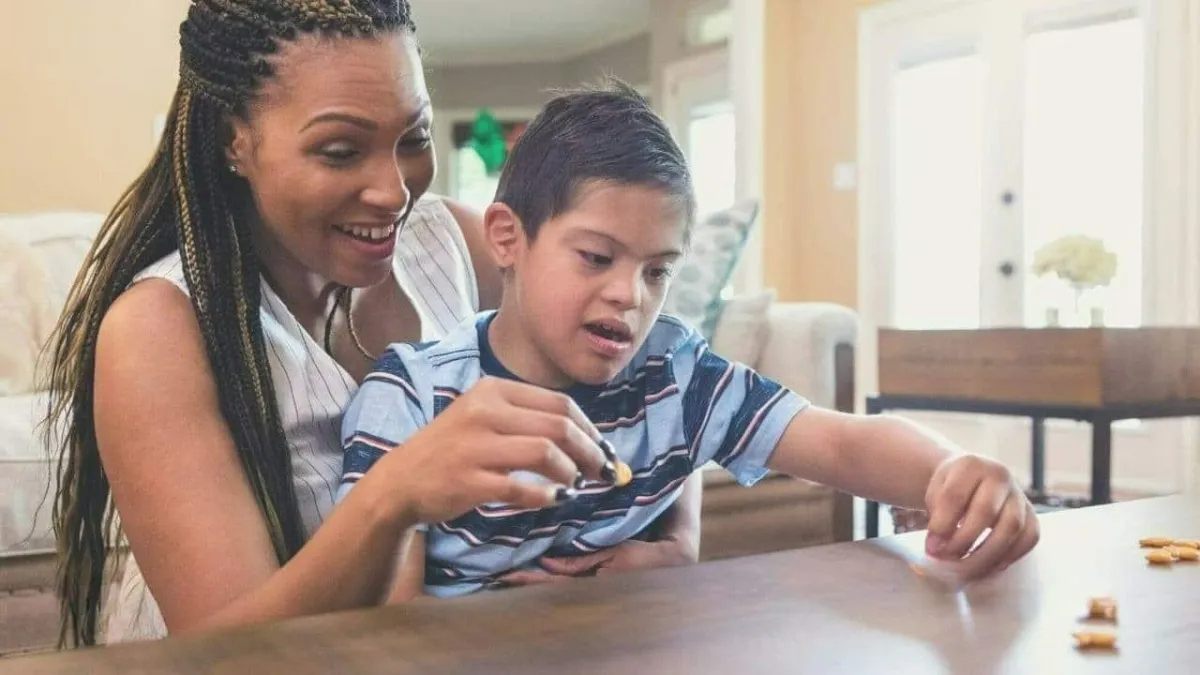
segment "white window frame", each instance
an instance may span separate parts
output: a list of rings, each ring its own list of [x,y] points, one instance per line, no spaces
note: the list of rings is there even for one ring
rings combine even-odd
[[[1106,13],[1140,11],[1148,26],[1147,83],[1157,95],[1147,106],[1147,183],[1144,227],[1143,270],[1171,272],[1146,275],[1143,285],[1144,325],[1192,325],[1200,323],[1200,0],[997,0],[1021,4],[1026,9],[1026,29],[1072,22]],[[878,84],[871,81],[875,66],[871,60],[880,32],[894,22],[911,20],[945,10],[977,4],[977,0],[897,0],[861,11],[859,30],[859,100],[860,230],[858,255],[860,336],[856,371],[858,392],[877,392],[877,332],[881,318],[890,314],[887,283],[891,273],[890,205],[879,189],[888,179],[878,157],[872,157],[884,118],[885,107],[875,100]],[[1186,476],[1180,476],[1178,488],[1200,487],[1200,430],[1195,422],[1185,422],[1181,438]],[[1019,73],[1011,73],[999,86],[1008,98],[1021,96]],[[1004,173],[1005,184],[1021,185],[1018,165],[993,168]],[[1003,315],[1023,323],[1020,305],[1003,310]],[[1014,261],[1023,261],[1022,250],[1006,251]],[[1115,433],[1138,435],[1143,430],[1117,429]],[[995,181],[988,179],[985,189],[994,189]],[[1023,302],[1024,291],[1011,295]],[[1174,279],[1183,279],[1181,289]],[[1020,247],[1019,239],[1010,245]]]
[[[453,142],[453,128],[456,124],[473,122],[479,113],[479,109],[434,109],[433,138],[438,171],[430,190],[434,194],[452,198],[457,194],[456,175],[454,160],[456,148]],[[489,108],[499,121],[512,119],[531,120],[540,110],[536,107],[502,107]]]
[[[688,97],[682,93],[686,87],[705,80],[722,81],[720,97],[732,103],[735,120],[735,202],[751,199],[761,199],[762,151],[762,0],[733,0],[734,36],[728,45],[708,50],[668,64],[663,71],[663,102],[659,108],[681,147],[688,147]],[[735,294],[760,291],[764,285],[763,263],[764,253],[763,219],[761,211],[758,220],[750,232],[741,258],[730,279],[730,287]]]

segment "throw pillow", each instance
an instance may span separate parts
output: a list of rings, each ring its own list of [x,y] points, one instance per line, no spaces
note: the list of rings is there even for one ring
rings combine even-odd
[[[689,324],[707,340],[712,339],[723,304],[722,293],[727,286],[744,249],[750,229],[756,220],[759,208],[758,200],[748,200],[709,215],[695,224],[692,233],[691,249],[678,267],[662,311],[674,316]]]

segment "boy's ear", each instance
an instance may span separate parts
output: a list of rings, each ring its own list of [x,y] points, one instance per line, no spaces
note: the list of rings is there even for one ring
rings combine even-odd
[[[508,205],[501,203],[493,203],[485,209],[483,216],[484,237],[495,264],[502,269],[508,269],[514,265],[525,245],[525,233],[521,219]]]

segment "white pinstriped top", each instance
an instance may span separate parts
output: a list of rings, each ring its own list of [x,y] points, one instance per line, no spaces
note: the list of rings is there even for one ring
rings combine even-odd
[[[262,286],[261,321],[284,433],[292,453],[293,476],[300,513],[307,533],[311,536],[331,510],[342,471],[340,428],[342,414],[359,385],[302,327],[265,281]],[[478,289],[470,255],[458,223],[439,197],[426,195],[418,201],[399,237],[393,266],[396,279],[421,316],[421,340],[438,340],[463,320],[478,311]],[[167,634],[166,626],[137,565],[130,555],[116,596],[105,599],[101,629],[102,641],[110,643],[162,638]],[[134,282],[157,277],[168,280],[186,294],[186,285],[178,251],[142,270]]]

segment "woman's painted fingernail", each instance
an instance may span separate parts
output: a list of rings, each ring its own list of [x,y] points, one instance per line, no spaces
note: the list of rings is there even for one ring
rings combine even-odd
[[[614,464],[612,460],[605,462],[601,469],[600,474],[601,478],[606,482],[611,483],[616,483],[618,478],[616,466]]]
[[[582,490],[585,483],[585,479],[581,472],[577,474],[574,480],[573,487],[574,490]]]
[[[556,503],[563,503],[575,498],[577,495],[577,490],[573,488],[563,487],[556,488],[555,497]]]
[[[607,440],[603,438],[597,443],[609,464],[617,461],[618,457],[612,444]]]

